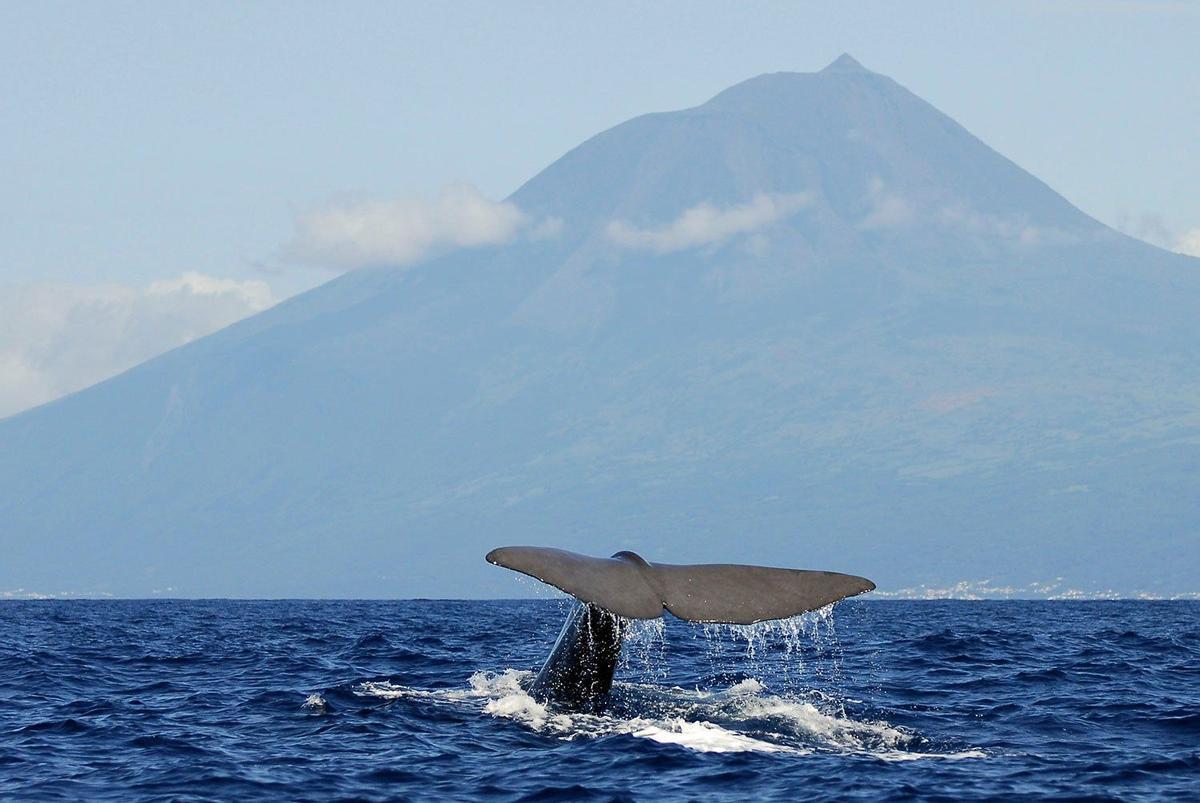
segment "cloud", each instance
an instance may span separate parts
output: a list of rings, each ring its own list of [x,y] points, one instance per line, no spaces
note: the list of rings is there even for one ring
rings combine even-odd
[[[540,241],[557,238],[563,231],[565,227],[563,219],[559,217],[547,217],[528,231],[528,236],[531,241]]]
[[[1178,253],[1195,257],[1200,257],[1200,228],[1194,228],[1187,231],[1177,238],[1172,246],[1172,250]]]
[[[945,206],[923,218],[944,227],[977,236],[1003,241],[1024,247],[1072,243],[1081,240],[1082,234],[1052,226],[1033,225],[1026,216],[1002,217],[994,214],[978,212],[959,202]]]
[[[858,229],[868,231],[906,226],[913,221],[915,214],[911,204],[898,194],[888,190],[880,177],[873,177],[868,184],[867,200],[872,209],[857,225]]]
[[[716,244],[735,236],[754,232],[792,215],[810,204],[812,200],[810,193],[776,194],[759,193],[750,202],[721,209],[705,202],[685,210],[665,228],[641,229],[622,221],[614,221],[606,228],[609,239],[623,247],[665,253],[701,246]]]
[[[965,200],[956,200],[937,206],[930,203],[920,203],[890,188],[878,177],[871,177],[865,197],[868,205],[868,211],[856,225],[861,231],[876,231],[937,225],[954,233],[966,234],[1021,247],[1070,243],[1081,239],[1079,233],[1052,226],[1036,225],[1025,215],[1003,216],[975,210]]]
[[[295,236],[286,249],[288,256],[300,262],[341,270],[347,270],[376,265],[409,265],[434,252],[445,249],[477,247],[511,242],[529,221],[528,217],[511,202],[492,202],[468,184],[445,187],[435,198],[410,197],[390,200],[365,200],[326,207],[297,216]],[[543,235],[555,225],[543,220],[539,233]]]
[[[1193,228],[1178,235],[1164,220],[1162,216],[1154,213],[1144,213],[1136,216],[1126,211],[1121,211],[1117,215],[1114,227],[1124,233],[1164,249],[1188,256],[1200,257],[1200,227]]]
[[[1171,248],[1174,239],[1174,234],[1166,224],[1162,216],[1154,213],[1145,213],[1135,216],[1123,210],[1118,212],[1114,226],[1119,231],[1162,248]]]
[[[262,281],[225,279],[187,272],[177,278],[156,281],[143,288],[115,284],[90,286],[61,283],[0,284],[0,417],[11,415],[99,382],[163,352],[203,336],[272,305],[275,300],[268,285]]]

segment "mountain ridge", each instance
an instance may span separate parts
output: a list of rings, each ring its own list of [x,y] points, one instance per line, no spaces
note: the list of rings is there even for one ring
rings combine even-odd
[[[985,576],[1019,585],[1060,576],[1077,585],[1183,592],[1198,568],[1194,469],[1200,462],[1199,372],[1193,364],[1200,261],[1159,251],[1109,230],[892,80],[840,59],[819,73],[773,73],[735,85],[695,108],[636,117],[581,143],[509,196],[531,220],[559,219],[558,236],[443,254],[406,268],[364,268],[75,395],[0,422],[0,541],[10,558],[0,569],[0,588],[37,587],[143,595],[166,587],[183,596],[384,596],[509,595],[512,586],[483,566],[481,554],[499,542],[538,542],[588,552],[630,548],[662,561],[739,560],[853,571],[895,588]],[[1137,559],[1112,559],[1133,544]]]

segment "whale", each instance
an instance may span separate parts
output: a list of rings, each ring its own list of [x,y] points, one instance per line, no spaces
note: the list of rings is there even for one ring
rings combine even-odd
[[[631,551],[620,551],[605,559],[548,547],[507,546],[491,550],[485,557],[489,563],[530,576],[572,596],[575,600],[558,637],[528,691],[534,699],[567,712],[599,713],[605,706],[620,657],[623,636],[630,620],[661,618],[666,613],[692,623],[751,624],[799,615],[875,589],[875,583],[863,577],[834,572],[734,564],[677,564],[651,563]]]

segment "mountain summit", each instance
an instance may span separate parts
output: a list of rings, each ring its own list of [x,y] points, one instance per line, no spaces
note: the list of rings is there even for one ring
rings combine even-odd
[[[859,72],[864,73],[869,72],[866,68],[848,53],[842,53],[840,56],[828,65],[821,71],[822,73],[837,72]]]
[[[814,566],[872,576],[884,589],[985,579],[1012,587],[1061,580],[1077,587],[1167,593],[1193,589],[1200,560],[1197,506],[1200,263],[1121,236],[1094,220],[906,89],[844,55],[818,74],[766,74],[731,87],[697,108],[638,117],[587,140],[534,177],[509,198],[537,228],[505,245],[459,250],[404,268],[362,269],[83,392],[0,422],[0,590],[194,596],[495,596],[514,589],[479,558],[495,543],[539,543],[590,553],[625,548],[680,560]]]
[[[1099,235],[1104,228],[1033,177],[982,143],[940,112],[888,78],[866,70],[846,54],[818,74],[778,73],[759,76],[727,89],[697,108],[638,117],[588,140],[520,188],[511,199],[535,214],[562,216],[569,208],[573,227],[579,234],[618,220],[642,226],[666,225],[682,211],[701,204],[732,208],[762,194],[801,194],[811,201],[804,213],[789,217],[785,228],[803,234],[808,244],[843,249],[891,238],[894,247],[926,253],[931,246],[943,251],[952,246],[973,255],[984,241],[1003,247],[1018,237]]]

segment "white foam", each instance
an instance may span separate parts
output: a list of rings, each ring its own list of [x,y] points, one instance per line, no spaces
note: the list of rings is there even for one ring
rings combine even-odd
[[[630,735],[663,743],[674,744],[701,752],[796,752],[794,748],[759,740],[706,721],[691,721],[678,717],[661,720],[649,720],[638,717],[625,719],[601,715],[577,714],[554,714],[524,691],[519,684],[521,678],[532,673],[518,673],[510,671],[501,674],[477,673],[470,680],[473,694],[490,697],[483,710],[493,716],[514,720],[536,731],[550,733],[569,739],[584,736],[594,737],[616,735]],[[756,681],[747,681],[741,685],[759,685]]]
[[[799,749],[757,739],[725,729],[710,722],[673,719],[658,725],[650,725],[631,732],[634,737],[649,739],[656,742],[679,745],[700,752],[787,752],[800,753]]]
[[[733,695],[751,694],[752,695],[761,694],[765,689],[764,685],[756,679],[752,678],[748,678],[730,687],[727,693]]]
[[[479,705],[490,716],[511,720],[537,732],[568,740],[623,735],[674,745],[701,752],[748,752],[806,754],[819,750],[867,756],[886,761],[983,758],[987,755],[976,748],[948,754],[921,752],[908,749],[917,737],[886,722],[858,721],[845,715],[838,700],[812,691],[807,699],[795,699],[766,693],[765,686],[758,679],[748,678],[724,690],[712,691],[623,683],[616,685],[626,696],[644,695],[666,703],[666,709],[655,718],[555,713],[529,695],[524,688],[534,673],[509,669],[499,673],[477,672],[471,676],[467,689],[420,690],[384,682],[364,682],[353,690],[355,694],[385,699],[416,698],[442,703]],[[747,724],[761,731],[765,722],[770,728],[752,735],[736,728]]]
[[[484,711],[492,716],[510,719],[523,723],[535,731],[542,731],[549,728],[561,733],[569,733],[573,726],[572,717],[561,714],[551,714],[546,707],[528,694],[518,685],[512,689],[512,678],[505,675],[500,676],[497,683],[494,678],[482,678],[476,686],[476,678],[482,673],[478,673],[471,678],[476,695],[484,694],[491,697],[484,706]],[[498,690],[499,696],[491,696],[494,690]]]
[[[484,708],[485,712],[497,717],[501,717],[525,722],[535,730],[542,730],[549,718],[549,714],[545,706],[526,694],[512,694],[488,701]]]
[[[525,694],[523,681],[533,676],[533,672],[508,669],[500,673],[482,672],[474,672],[469,680],[472,695],[479,697],[492,697],[498,694]]]
[[[782,720],[794,730],[827,744],[852,749],[861,749],[875,745],[894,749],[912,740],[910,735],[884,722],[860,721],[823,712],[810,702],[799,702],[775,696],[749,695],[738,701],[739,714],[745,718]]]
[[[909,751],[881,751],[870,754],[875,758],[883,761],[894,762],[937,759],[942,760],[980,759],[988,757],[984,751],[977,749],[968,750],[951,753],[929,753]]]
[[[352,690],[355,695],[362,696],[375,697],[385,699],[396,699],[406,697],[432,696],[436,693],[425,691],[417,690],[395,685],[388,681],[378,682],[368,681],[360,684]]]

